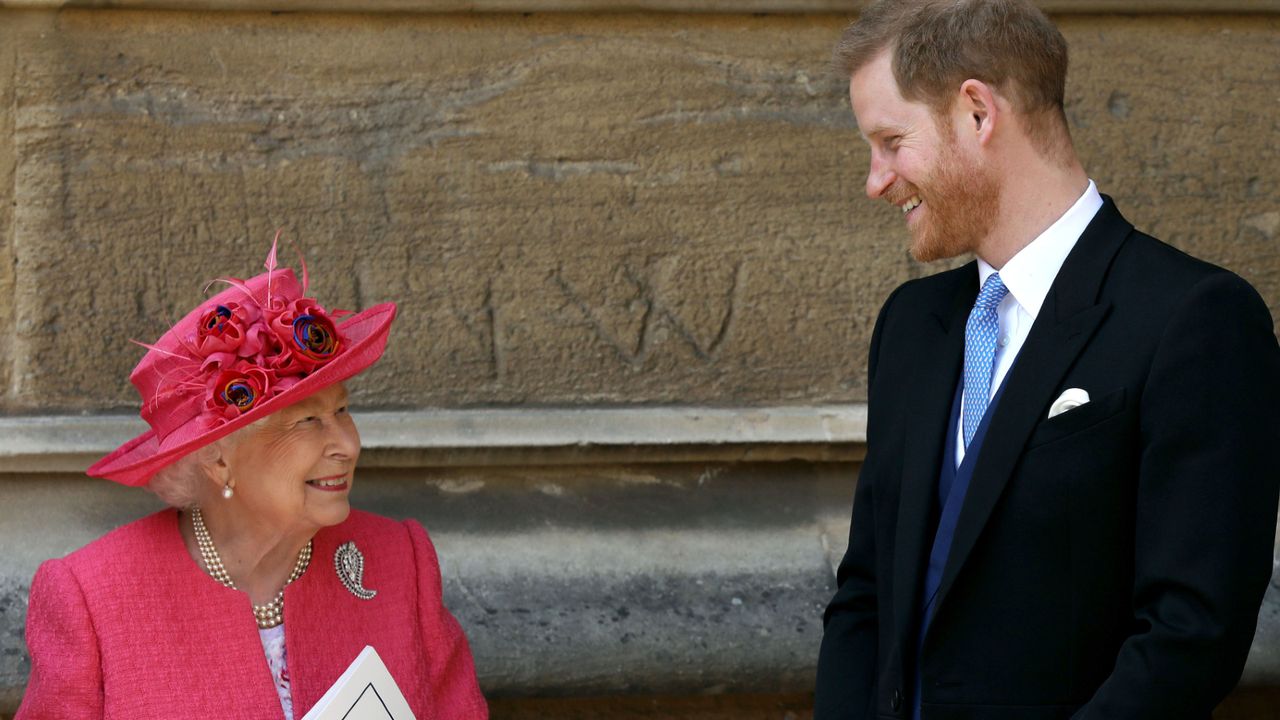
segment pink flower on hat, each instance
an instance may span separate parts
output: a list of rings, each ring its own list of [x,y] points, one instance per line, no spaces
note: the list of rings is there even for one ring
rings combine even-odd
[[[234,363],[232,367],[220,371],[213,377],[207,402],[207,408],[217,414],[227,419],[233,419],[250,410],[269,396],[276,379],[271,371],[244,361]]]
[[[261,318],[261,312],[254,303],[229,302],[218,305],[204,313],[197,326],[195,336],[191,343],[196,353],[207,357],[214,354],[237,352],[244,344],[249,335],[249,329]],[[258,351],[250,347],[246,355],[253,354]]]
[[[334,324],[325,311],[314,299],[305,297],[284,304],[277,310],[269,313],[269,327],[282,349],[280,356],[269,361],[272,367],[304,374],[309,373],[331,360],[342,346],[342,340]]]

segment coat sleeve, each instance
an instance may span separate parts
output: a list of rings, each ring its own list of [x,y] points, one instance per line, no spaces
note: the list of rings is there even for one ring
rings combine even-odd
[[[31,672],[23,699],[14,720],[74,720],[103,718],[103,686],[98,642],[80,585],[63,560],[48,560],[39,567],[31,586],[26,629],[26,640],[31,659]]]
[[[873,441],[873,428],[869,419],[867,443],[868,454],[856,486],[848,547],[836,574],[837,592],[824,613],[824,633],[819,652],[815,697],[815,720],[851,720],[874,717],[875,682],[877,670],[878,634],[877,584],[874,500],[874,468],[877,446]],[[897,294],[896,290],[888,299],[881,310],[873,332],[868,358],[869,400],[875,391],[875,373],[881,350],[881,340],[890,306]]]
[[[1225,271],[1201,280],[1175,311],[1157,347],[1140,403],[1141,450],[1136,504],[1132,633],[1121,646],[1113,671],[1092,698],[1076,715],[1077,720],[1205,719],[1239,679],[1255,630],[1258,610],[1272,570],[1280,463],[1280,356],[1269,311],[1251,286]]]
[[[406,521],[414,552],[417,571],[419,625],[429,664],[427,672],[433,713],[431,717],[443,720],[486,720],[488,716],[487,704],[480,691],[468,642],[458,622],[443,604],[441,575],[436,552],[424,529],[416,521]]]

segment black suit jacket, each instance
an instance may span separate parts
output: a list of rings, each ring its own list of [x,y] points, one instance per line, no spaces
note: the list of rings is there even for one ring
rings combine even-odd
[[[965,499],[920,659],[923,720],[1046,718],[1204,720],[1238,680],[1254,633],[1259,606],[1272,570],[1280,464],[1280,355],[1268,310],[1255,291],[1238,276],[1185,255],[1132,228],[1108,198],[1065,261],[1006,380]],[[891,295],[880,314],[871,344],[867,454],[856,489],[849,547],[837,573],[838,590],[826,612],[816,694],[816,718],[899,718],[908,716],[919,618],[918,599],[937,512],[936,488],[949,410],[962,365],[965,323],[978,289],[975,264],[905,284]],[[1049,406],[1067,388],[1084,388],[1091,402],[1050,419]]]

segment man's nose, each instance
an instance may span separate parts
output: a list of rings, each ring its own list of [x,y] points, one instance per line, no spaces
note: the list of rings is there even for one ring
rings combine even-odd
[[[872,199],[880,199],[896,179],[896,175],[884,161],[873,154],[871,159],[865,187],[867,196]]]

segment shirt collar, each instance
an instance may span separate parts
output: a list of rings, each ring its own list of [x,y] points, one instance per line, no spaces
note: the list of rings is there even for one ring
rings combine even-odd
[[[1002,281],[1017,304],[1023,308],[1031,318],[1035,319],[1060,268],[1082,233],[1104,203],[1094,183],[1091,179],[1085,191],[1072,207],[1030,243],[1011,258],[1000,271]],[[980,286],[997,270],[979,257],[978,264]]]

